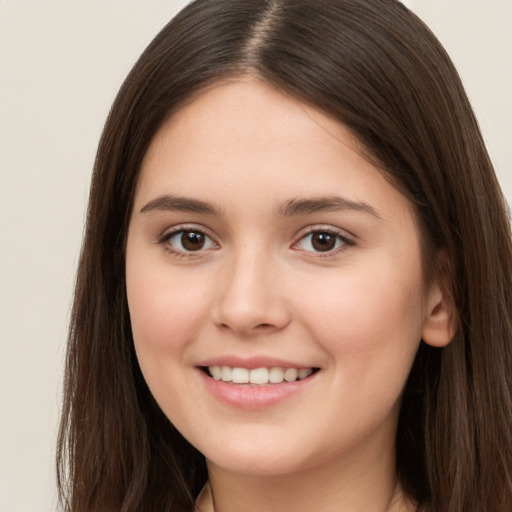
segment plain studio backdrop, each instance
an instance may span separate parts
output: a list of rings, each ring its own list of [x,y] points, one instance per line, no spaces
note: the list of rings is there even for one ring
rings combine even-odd
[[[0,343],[0,386],[2,411],[0,415],[0,512],[50,512],[56,510],[54,456],[67,325],[75,272],[81,241],[89,181],[97,144],[108,110],[123,79],[140,53],[158,31],[186,2],[182,0],[120,1],[54,1],[0,0]],[[409,0],[406,4],[424,19],[448,50],[460,72],[475,109],[499,177],[508,199],[512,201],[512,145],[510,124],[512,116],[512,0]],[[475,243],[479,244],[479,234],[475,232]]]

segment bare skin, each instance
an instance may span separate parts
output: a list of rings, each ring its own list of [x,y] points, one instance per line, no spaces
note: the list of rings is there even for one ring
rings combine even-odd
[[[448,299],[439,283],[424,284],[420,236],[412,206],[358,151],[351,133],[332,118],[249,77],[210,87],[184,106],[159,130],[146,155],[137,187],[127,243],[127,293],[137,358],[151,392],[170,421],[207,458],[211,493],[206,489],[196,505],[201,512],[411,512],[416,509],[404,496],[396,480],[394,449],[401,394],[421,339],[439,347],[448,343],[453,333]],[[255,382],[235,379],[234,374],[247,376],[260,369],[306,370],[305,377],[293,381]]]

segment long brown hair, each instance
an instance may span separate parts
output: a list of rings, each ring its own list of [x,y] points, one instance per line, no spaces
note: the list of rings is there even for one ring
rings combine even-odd
[[[512,510],[512,267],[512,247],[507,209],[468,99],[449,57],[425,25],[396,0],[198,0],[190,4],[159,33],[132,69],[115,100],[101,139],[92,180],[85,238],[79,266],[69,336],[63,410],[58,446],[58,475],[62,508],[69,512],[185,511],[193,509],[193,500],[206,479],[205,458],[180,436],[157,406],[143,380],[134,351],[125,291],[124,248],[133,195],[142,158],[160,125],[185,101],[208,84],[226,77],[250,74],[330,114],[351,129],[366,154],[415,206],[423,238],[426,277],[443,274],[456,308],[458,330],[451,344],[439,350],[422,343],[404,392],[397,436],[397,474],[407,494],[419,504],[435,512],[503,512]],[[444,255],[442,269],[435,265],[440,249]]]

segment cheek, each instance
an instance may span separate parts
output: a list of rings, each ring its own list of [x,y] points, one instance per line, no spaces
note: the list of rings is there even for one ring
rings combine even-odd
[[[183,368],[187,358],[187,349],[196,337],[204,311],[204,305],[201,290],[187,282],[182,282],[168,272],[152,272],[149,266],[142,271],[143,265],[139,265],[134,269],[127,265],[127,292],[134,345],[139,365],[145,380],[159,406],[172,421],[176,418],[189,417],[187,396],[183,396],[184,383]]]
[[[182,338],[184,333],[189,331],[188,318],[197,316],[199,305],[193,300],[187,300],[187,294],[179,293],[174,289],[151,286],[146,281],[139,286],[135,285],[132,291],[128,287],[128,300],[133,334],[135,341],[147,344],[168,345],[172,338]]]
[[[410,273],[399,272],[390,260],[388,265],[382,259],[377,264],[365,266],[364,271],[358,268],[344,269],[339,278],[332,276],[321,286],[317,283],[311,283],[312,293],[297,295],[301,297],[300,316],[304,319],[311,334],[332,356],[332,364],[344,367],[344,375],[370,375],[372,371],[381,374],[387,371],[400,373],[401,377],[407,376],[420,341],[423,322],[422,293],[422,278],[419,265],[409,265]]]
[[[205,304],[205,294],[198,281],[180,278],[180,275],[158,260],[156,263],[148,258],[146,261],[134,252],[127,260],[127,294],[133,338],[140,365],[145,375],[157,374],[156,367],[174,361],[179,362],[183,348],[193,339],[200,324],[199,319],[204,314]]]

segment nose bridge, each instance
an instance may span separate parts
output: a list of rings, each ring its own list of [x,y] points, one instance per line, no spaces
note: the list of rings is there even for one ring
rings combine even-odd
[[[240,334],[248,334],[256,331],[278,329],[287,324],[288,318],[282,289],[279,285],[280,270],[278,261],[270,252],[254,245],[246,245],[233,253],[223,270],[222,286],[219,291],[214,320],[220,326],[229,328]]]

